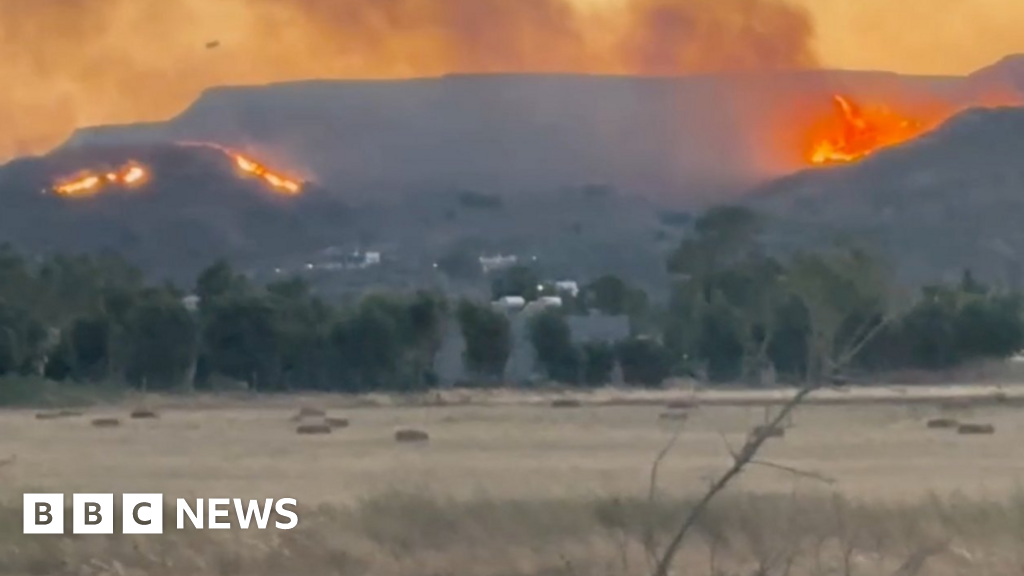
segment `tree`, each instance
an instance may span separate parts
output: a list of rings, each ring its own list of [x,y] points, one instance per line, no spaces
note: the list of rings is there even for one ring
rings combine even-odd
[[[671,364],[667,351],[660,343],[648,338],[633,338],[619,343],[616,350],[617,355],[626,383],[653,387],[661,385],[665,379],[669,378]]]
[[[414,384],[416,389],[425,388],[429,382],[437,380],[433,365],[442,345],[448,312],[448,305],[443,296],[424,291],[418,291],[408,305],[410,360],[413,370]]]
[[[806,378],[815,381],[837,377],[886,326],[893,316],[888,299],[888,284],[886,276],[879,263],[859,249],[841,248],[833,253],[801,254],[795,257],[787,273],[786,284],[801,300],[807,312],[808,326],[807,366]]]
[[[202,334],[206,359],[212,372],[245,382],[254,390],[274,389],[280,382],[279,334],[276,327],[274,310],[267,302],[256,296],[244,296],[219,301],[208,309]]]
[[[502,377],[512,349],[512,336],[508,318],[485,305],[481,306],[464,299],[458,306],[457,316],[466,347],[464,358],[467,368],[478,375],[490,379],[498,379]]]
[[[192,316],[177,299],[167,296],[148,299],[134,309],[127,324],[127,332],[130,337],[130,345],[127,357],[126,376],[129,382],[139,387],[168,389],[183,383],[193,361],[198,334]]]
[[[349,387],[354,390],[370,390],[395,386],[403,351],[402,332],[395,315],[390,313],[381,301],[364,300],[352,316],[339,322],[332,331],[331,340],[341,363],[341,373],[350,382]]]
[[[536,353],[537,362],[543,368],[550,379],[561,383],[572,384],[578,383],[580,379],[580,365],[581,359],[579,350],[572,344],[571,330],[563,315],[557,311],[547,310],[532,318],[530,324],[530,338]]]
[[[616,360],[615,350],[613,346],[604,342],[588,342],[582,346],[583,364],[583,382],[592,386],[601,386],[611,382]]]
[[[956,347],[962,358],[1007,358],[1024,349],[1024,320],[1022,320],[1022,304],[1021,297],[1017,295],[1008,295],[972,299],[962,306],[955,320]]]
[[[249,292],[249,284],[246,277],[236,273],[225,260],[219,260],[201,272],[196,281],[195,293],[200,299],[200,305],[206,308],[213,305],[217,300],[226,298],[243,296]]]
[[[332,352],[329,340],[335,317],[334,310],[313,293],[313,288],[306,279],[294,277],[274,282],[267,286],[267,301],[272,308],[280,358],[282,385],[287,389],[305,388],[310,389],[329,389],[333,384],[330,373]]]

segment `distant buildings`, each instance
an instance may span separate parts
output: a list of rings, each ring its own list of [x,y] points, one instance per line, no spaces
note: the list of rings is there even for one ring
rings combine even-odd
[[[517,265],[519,261],[518,255],[499,255],[492,256],[479,256],[479,263],[484,273],[489,273],[513,267]]]

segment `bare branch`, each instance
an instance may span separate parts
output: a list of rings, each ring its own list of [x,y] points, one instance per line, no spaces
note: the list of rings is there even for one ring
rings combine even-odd
[[[778,427],[795,408],[801,404],[808,395],[821,387],[819,383],[812,383],[798,391],[790,401],[785,404],[769,425],[760,432],[752,434],[736,456],[731,467],[717,479],[684,519],[657,564],[652,576],[668,576],[669,569],[683,541],[716,496],[731,483],[751,461],[770,436],[770,431]]]
[[[682,432],[684,426],[681,422],[672,435],[659,452],[652,463],[649,480],[648,501],[649,507],[652,511],[657,497],[658,477],[661,464],[673,448]],[[643,535],[643,544],[651,567],[655,566],[658,559],[659,553],[657,549],[658,545],[655,534],[655,528],[648,522]]]
[[[680,424],[666,443],[658,453],[652,464],[650,472],[649,481],[648,502],[653,503],[656,497],[657,484],[658,474],[662,463],[674,446],[680,436],[684,426]]]
[[[790,473],[797,476],[814,480],[830,485],[836,484],[837,480],[833,478],[817,472],[803,470],[767,461],[757,460],[751,460],[749,464],[762,466]]]

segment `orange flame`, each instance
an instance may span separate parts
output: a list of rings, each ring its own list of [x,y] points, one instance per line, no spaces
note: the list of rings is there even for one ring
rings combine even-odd
[[[97,172],[93,171],[84,171],[73,177],[67,178],[53,186],[53,191],[57,194],[64,197],[90,197],[99,193],[107,184],[131,187],[143,183],[148,176],[148,169],[136,163],[128,163],[118,171]]]
[[[835,94],[833,98],[836,108],[836,115],[820,125],[818,133],[812,135],[808,158],[811,163],[819,165],[852,162],[862,159],[879,149],[895,145],[912,139],[933,128],[935,124],[902,116],[883,106],[864,108],[853,102],[850,98]]]
[[[265,165],[251,158],[224,146],[218,144],[206,142],[178,142],[177,145],[182,146],[199,147],[217,150],[231,158],[236,166],[245,174],[255,176],[266,182],[274,192],[284,195],[291,196],[300,194],[303,190],[305,183],[297,179],[288,177],[279,172],[272,170]]]
[[[275,190],[288,195],[295,195],[301,193],[302,185],[298,181],[293,180],[271,170],[262,164],[238,153],[227,151],[233,158],[237,166],[243,171],[261,178],[269,184]]]

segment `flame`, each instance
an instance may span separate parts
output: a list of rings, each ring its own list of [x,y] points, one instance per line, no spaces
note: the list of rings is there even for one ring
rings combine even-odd
[[[818,165],[854,162],[863,158],[880,149],[898,144],[913,139],[934,127],[938,122],[926,122],[901,115],[884,106],[864,108],[848,97],[836,94],[833,98],[836,114],[827,121],[820,124],[820,128],[812,135],[808,158],[811,163]]]
[[[90,197],[97,194],[108,184],[132,187],[142,183],[148,176],[148,170],[139,164],[130,162],[117,171],[105,171],[101,172],[89,170],[81,172],[75,176],[64,179],[53,186],[53,191],[57,194],[64,197]]]
[[[236,167],[245,174],[255,176],[266,182],[275,193],[290,196],[298,195],[303,191],[304,185],[303,181],[286,176],[282,173],[271,169],[257,160],[221,145],[208,142],[177,142],[179,146],[199,147],[217,150],[232,159]]]
[[[252,159],[235,152],[228,151],[235,161],[236,165],[243,171],[261,178],[269,184],[274,189],[288,195],[295,195],[301,192],[302,186],[298,181],[293,180],[271,170],[264,165]]]

